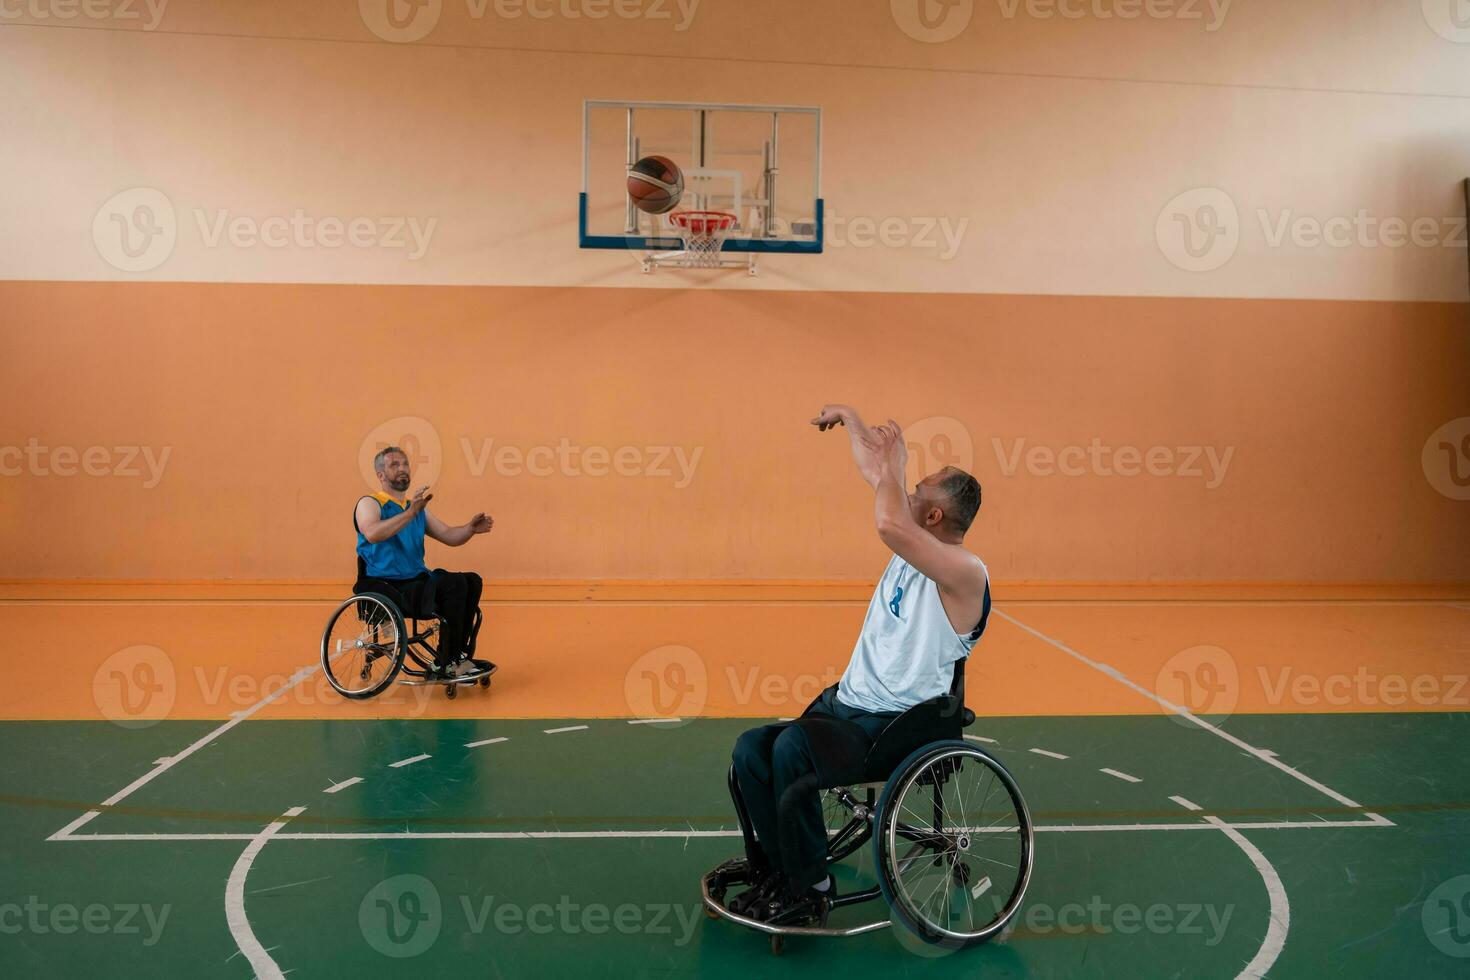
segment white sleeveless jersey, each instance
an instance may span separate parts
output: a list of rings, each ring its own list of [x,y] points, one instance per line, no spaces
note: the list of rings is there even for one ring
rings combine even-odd
[[[900,712],[920,702],[950,692],[955,662],[967,657],[982,633],[989,609],[988,570],[986,574],[986,601],[981,620],[971,632],[956,633],[941,602],[937,584],[896,555],[889,562],[876,587],[850,661],[839,683],[838,699],[849,707],[872,712]]]

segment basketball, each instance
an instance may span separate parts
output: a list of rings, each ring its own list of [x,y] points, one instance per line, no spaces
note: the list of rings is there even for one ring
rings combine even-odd
[[[674,162],[664,156],[652,155],[641,159],[628,170],[627,191],[637,208],[651,214],[662,214],[668,212],[678,204],[684,188],[682,171]]]

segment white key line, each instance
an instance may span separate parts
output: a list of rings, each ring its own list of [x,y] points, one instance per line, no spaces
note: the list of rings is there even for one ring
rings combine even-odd
[[[577,731],[589,729],[587,725],[577,725],[543,730],[544,734],[554,734]]]
[[[330,794],[334,794],[353,785],[363,782],[363,777],[355,776],[341,782],[333,785],[323,790],[323,793]]]
[[[1186,809],[1193,811],[1199,811],[1204,808],[1181,796],[1175,795],[1168,798]]]
[[[389,768],[400,768],[422,761],[431,757],[430,754],[425,753],[400,760],[393,763],[389,764]]]
[[[1272,755],[1263,755],[1260,750],[1241,739],[1197,716],[1186,708],[1173,704],[1129,678],[1117,670],[1090,658],[1055,639],[1023,623],[996,607],[994,614],[1075,659],[1109,676],[1176,715],[1215,735],[1307,785],[1344,806],[1357,809],[1360,804],[1301,772]],[[1380,815],[1369,813],[1367,817],[1383,819]]]
[[[1054,752],[1038,748],[1032,748],[1027,751],[1032,753],[1060,760],[1068,760],[1069,756]]]
[[[739,838],[742,831],[733,829],[704,831],[675,830],[653,831],[472,831],[355,833],[303,832],[274,834],[274,840],[354,841],[373,840],[486,840]],[[1365,820],[1270,821],[1231,823],[1164,823],[1043,825],[1033,828],[1038,833],[1173,831],[1258,830],[1372,828],[1392,827],[1393,823]],[[251,841],[257,836],[251,833],[191,833],[113,834],[72,834],[61,841],[147,842],[152,841]]]

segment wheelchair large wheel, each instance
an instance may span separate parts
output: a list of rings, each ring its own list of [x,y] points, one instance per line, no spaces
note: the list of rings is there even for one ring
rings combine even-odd
[[[324,632],[321,645],[321,663],[328,680],[336,691],[349,699],[366,699],[377,695],[393,681],[403,666],[407,636],[401,614],[393,602],[380,593],[360,593],[343,602],[333,613]]]
[[[874,828],[875,856],[881,890],[895,917],[925,942],[957,949],[987,940],[1003,930],[1018,912],[1031,874],[1034,849],[1034,833],[1028,809],[1012,776],[996,759],[965,741],[942,741],[925,746],[909,756],[886,784],[876,812]]]

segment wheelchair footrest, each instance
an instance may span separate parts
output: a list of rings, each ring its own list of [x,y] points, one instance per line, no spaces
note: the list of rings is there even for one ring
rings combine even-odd
[[[857,935],[887,927],[891,924],[888,919],[847,927],[787,926],[775,925],[731,912],[716,895],[730,885],[748,883],[748,874],[735,871],[731,866],[739,859],[727,862],[707,873],[702,880],[702,895],[706,908],[716,915],[749,928],[773,935],[798,935],[840,937]]]

